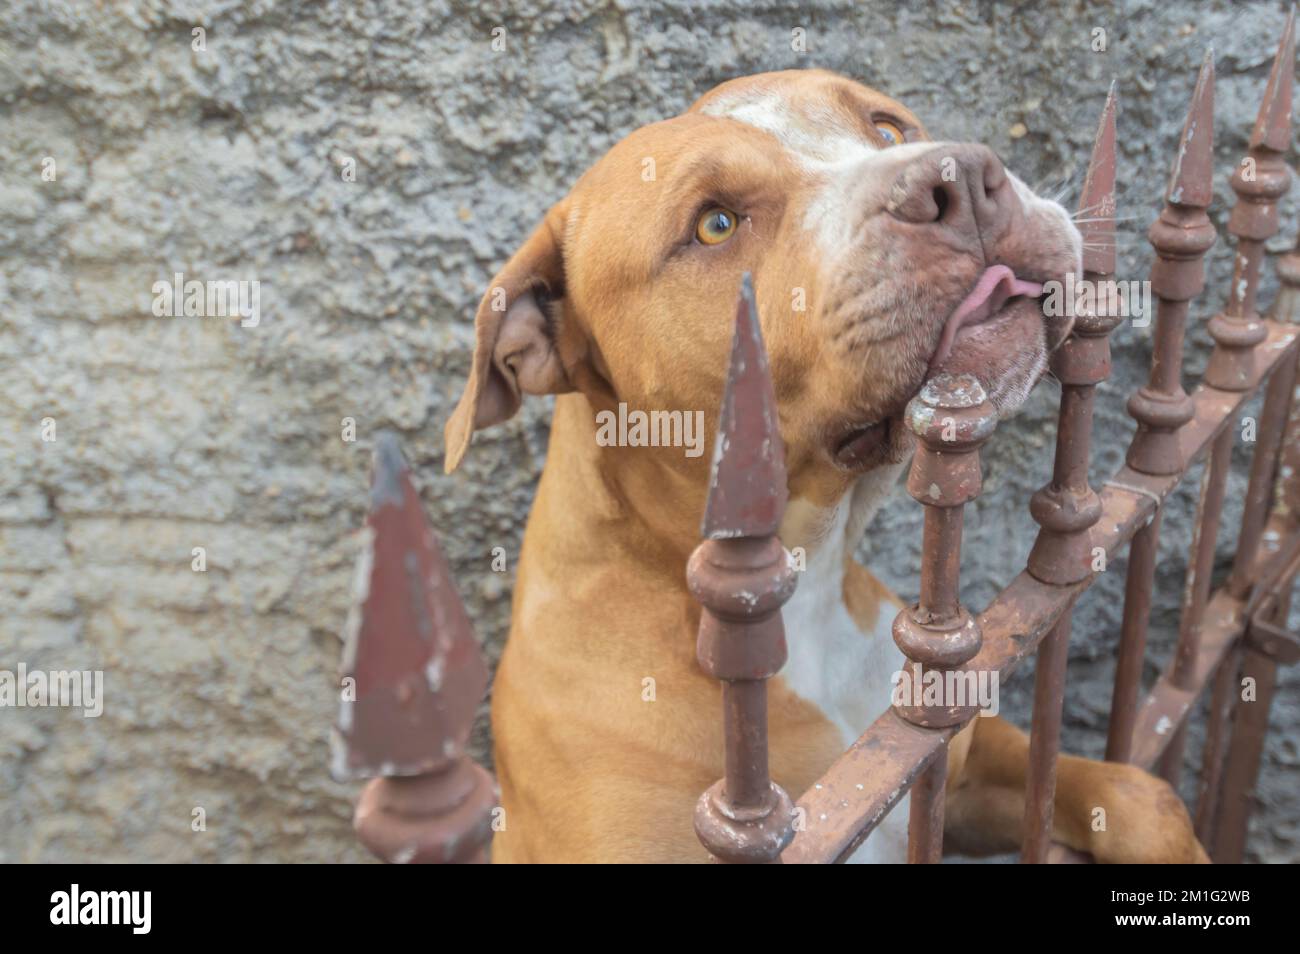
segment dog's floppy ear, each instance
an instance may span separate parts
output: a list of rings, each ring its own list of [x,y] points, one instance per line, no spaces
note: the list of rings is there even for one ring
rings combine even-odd
[[[564,273],[561,240],[565,212],[560,204],[555,207],[495,277],[478,308],[475,321],[475,347],[468,379],[463,393],[445,426],[445,472],[450,473],[458,466],[469,445],[473,431],[505,421],[518,412],[524,394],[553,394],[574,390],[560,359],[548,318],[537,297],[558,298],[564,294]]]

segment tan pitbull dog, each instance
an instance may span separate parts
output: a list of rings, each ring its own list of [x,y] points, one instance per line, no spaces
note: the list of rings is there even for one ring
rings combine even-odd
[[[672,447],[601,446],[596,415],[603,411],[702,411],[713,445],[741,275],[752,271],[785,442],[790,502],[779,534],[787,548],[804,547],[808,565],[784,611],[790,660],[768,687],[772,776],[797,798],[891,702],[891,676],[903,667],[890,630],[900,601],[851,557],[869,520],[891,491],[912,446],[899,415],[930,372],[976,372],[1002,414],[1021,404],[1069,327],[1041,313],[1041,283],[1080,271],[1080,237],[1064,209],[1033,194],[983,145],[933,142],[910,110],[880,93],[825,71],[788,71],[728,81],[703,97],[686,114],[630,133],[584,175],[497,275],[477,312],[475,353],[466,389],[446,427],[446,470],[456,468],[474,431],[511,418],[525,394],[557,394],[549,450],[520,555],[510,634],[493,689],[492,721],[506,827],[494,837],[494,861],[705,861],[691,824],[696,800],[723,773],[719,683],[702,673],[694,656],[700,608],[687,591],[684,566],[698,541],[711,457]],[[1204,861],[1183,805],[1166,784],[1134,768],[1067,757],[1060,761],[1053,837],[1104,861]],[[1028,746],[1025,733],[997,718],[977,718],[950,746],[945,835],[948,847],[978,853],[1012,850],[1020,843]],[[853,860],[904,860],[908,807],[900,804],[859,850]],[[1106,809],[1105,831],[1093,831],[1094,808]],[[642,698],[645,679],[654,679],[654,701]]]

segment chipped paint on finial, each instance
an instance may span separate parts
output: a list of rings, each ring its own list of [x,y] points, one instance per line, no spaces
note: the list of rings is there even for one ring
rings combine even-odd
[[[765,536],[775,534],[785,507],[787,495],[784,448],[779,429],[779,416],[750,274],[746,272],[742,279],[707,500],[701,534],[710,540]]]
[[[970,373],[952,374],[941,373],[928,380],[923,387],[919,395],[921,401],[933,408],[944,408],[949,409],[974,407],[987,401],[987,395],[982,384],[976,376]]]
[[[410,478],[410,472],[394,434],[382,434],[376,439],[369,514],[358,559],[353,605],[349,613],[341,675],[351,680],[342,699],[334,736],[332,770],[336,777],[407,776],[434,770],[448,761],[448,752],[462,751],[487,684],[486,666],[446,562]]]
[[[1213,50],[1212,45],[1207,50],[1200,68],[1181,137],[1166,196],[1169,204],[1207,209],[1212,199],[1214,82],[1215,76]]]

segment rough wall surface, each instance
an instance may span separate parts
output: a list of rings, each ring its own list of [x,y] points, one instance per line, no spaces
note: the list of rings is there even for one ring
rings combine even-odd
[[[489,655],[496,656],[507,625],[511,577],[490,571],[492,546],[514,555],[545,450],[548,406],[535,401],[511,424],[479,437],[462,472],[441,476],[440,432],[465,372],[473,306],[493,271],[592,159],[635,126],[677,112],[720,80],[773,68],[828,66],[885,89],[911,105],[942,136],[988,142],[1028,183],[1062,181],[1072,201],[1109,78],[1118,78],[1121,112],[1122,277],[1145,278],[1151,255],[1145,242],[1202,49],[1213,42],[1218,64],[1216,223],[1226,222],[1228,172],[1244,146],[1283,17],[1279,2],[929,3],[798,2],[355,2],[49,2],[7,0],[0,27],[0,511],[0,668],[105,669],[107,704],[98,720],[60,709],[0,710],[0,860],[363,860],[348,827],[353,787],[328,781],[326,739],[372,436],[380,426],[399,430]],[[1034,529],[1023,504],[1049,471],[1054,399],[1046,385],[988,450],[986,492],[970,513],[967,600],[979,607],[1022,566]],[[1065,744],[1078,752],[1099,753],[1109,696],[1123,567],[1114,567],[1083,603],[1073,643]],[[1300,679],[1291,672],[1276,701],[1251,849],[1257,861],[1300,861]],[[229,319],[154,317],[151,285],[178,272],[202,280],[259,280],[262,312],[256,328]],[[1116,374],[1100,395],[1098,479],[1118,465],[1130,429],[1122,401],[1144,375],[1149,333],[1125,325],[1115,334]],[[913,595],[920,510],[902,497],[869,534],[862,555],[903,594]],[[1173,517],[1162,541],[1154,658],[1167,652],[1189,539],[1188,524]],[[1188,375],[1199,375],[1207,350],[1204,320],[1222,301],[1231,253],[1222,240],[1212,254],[1212,293],[1194,308]],[[1003,708],[1025,723],[1031,680],[1005,687]],[[1286,202],[1277,252],[1295,240],[1295,202]],[[1107,51],[1091,51],[1094,28],[1107,30]],[[793,28],[806,30],[807,53],[792,50]],[[205,548],[207,572],[192,570],[193,548]],[[357,440],[342,440],[342,419],[355,419]],[[492,51],[493,28],[504,27],[505,52]],[[191,830],[196,807],[204,810],[207,831]],[[57,440],[42,440],[44,419],[54,419]],[[195,26],[205,29],[205,50],[193,50]],[[1194,480],[1175,506],[1189,513]]]

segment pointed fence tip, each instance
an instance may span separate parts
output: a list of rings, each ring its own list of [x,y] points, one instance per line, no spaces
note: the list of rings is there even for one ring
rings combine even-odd
[[[755,298],[753,286],[752,273],[748,271],[743,273],[741,281],[741,295],[744,301],[752,307],[755,307]]]
[[[1111,80],[1108,87],[1106,99],[1104,103],[1102,117],[1102,123],[1104,124],[1108,115],[1114,113],[1117,107],[1118,97],[1118,77],[1112,76]]]
[[[376,438],[372,456],[371,505],[372,512],[386,505],[401,506],[403,501],[402,476],[410,471],[398,438],[392,431],[381,431]]]
[[[1251,149],[1262,147],[1278,153],[1284,153],[1290,148],[1291,130],[1291,114],[1295,65],[1295,6],[1291,6],[1270,72],[1265,91],[1249,142]]]
[[[346,629],[342,674],[354,678],[352,698],[341,698],[335,741],[336,777],[412,775],[432,770],[463,751],[487,683],[486,666],[445,557],[410,478],[410,470],[395,434],[379,433],[374,445],[370,512],[357,567],[356,590]]]
[[[783,443],[780,436],[777,406],[750,273],[744,273],[738,297],[734,332],[711,470],[707,502],[702,523],[702,536],[712,539],[767,536],[775,534],[785,507],[787,493]]]
[[[1207,208],[1212,202],[1214,94],[1214,54],[1212,45],[1207,47],[1199,72],[1173,166],[1166,197],[1168,204],[1197,208]]]
[[[1083,266],[1085,271],[1105,275],[1114,274],[1116,267],[1115,234],[1116,126],[1117,97],[1116,82],[1112,80],[1099,123],[1079,203],[1079,230],[1083,238]]]

